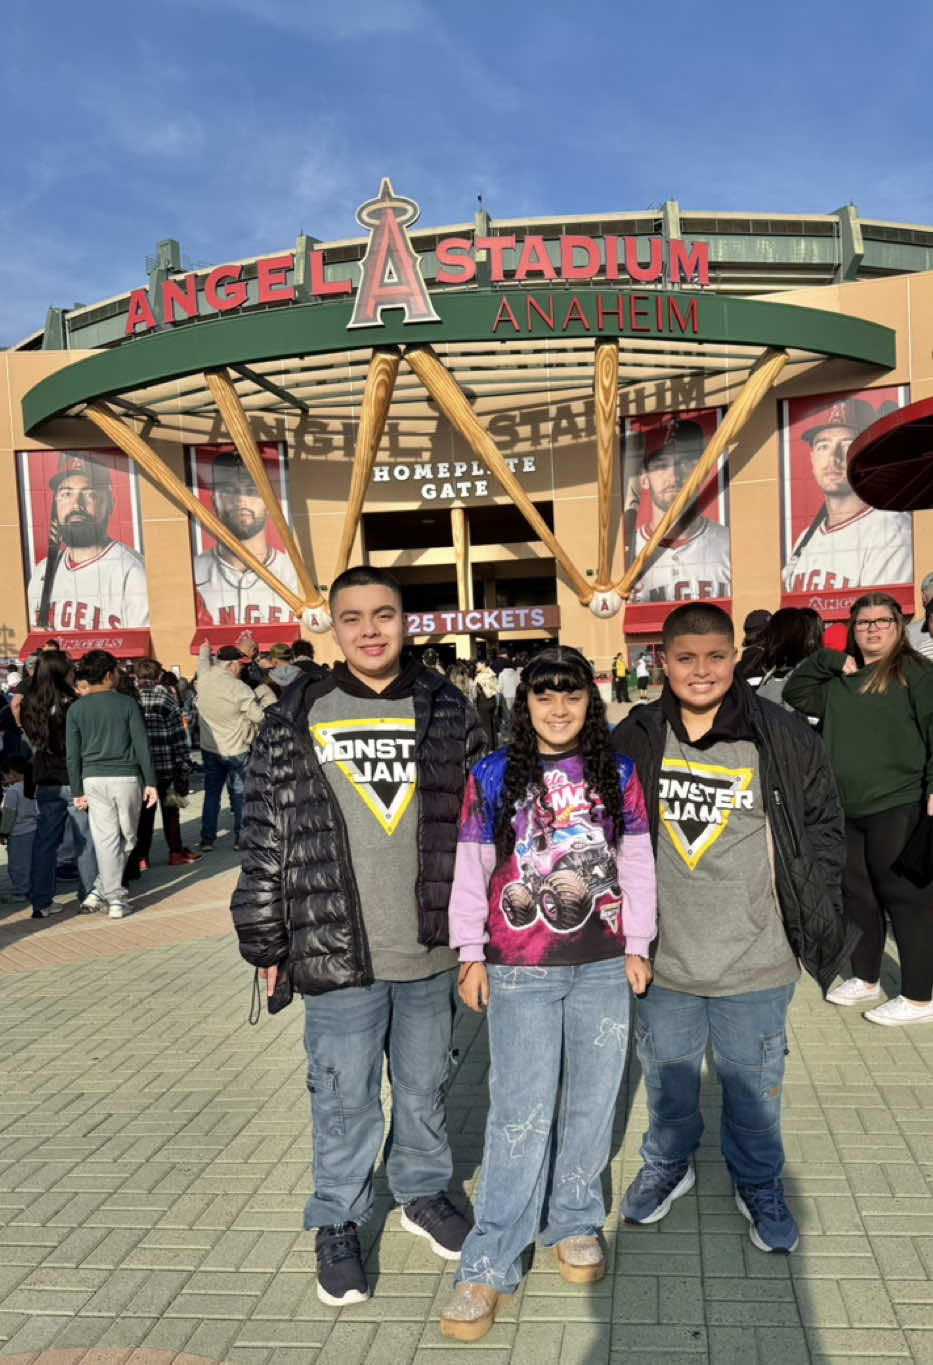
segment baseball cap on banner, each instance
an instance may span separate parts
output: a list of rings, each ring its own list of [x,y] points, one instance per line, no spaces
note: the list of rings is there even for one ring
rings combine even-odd
[[[696,421],[670,416],[660,423],[651,427],[644,433],[645,445],[643,464],[647,466],[652,460],[660,456],[671,454],[683,459],[698,460],[702,454],[704,446],[704,436],[702,426]]]
[[[219,648],[216,654],[216,658],[223,662],[237,661],[245,663],[251,662],[249,656],[245,654],[235,645],[224,645]]]
[[[58,468],[50,480],[50,487],[57,491],[59,484],[70,475],[81,475],[86,478],[92,488],[111,490],[111,474],[108,465],[99,462],[89,451],[68,451],[59,453]]]
[[[802,439],[812,446],[817,435],[826,428],[841,427],[851,428],[857,435],[872,424],[881,413],[876,411],[870,403],[862,399],[849,398],[836,401],[826,414],[820,418],[817,424],[803,432]]]
[[[214,459],[211,470],[212,488],[236,486],[241,483],[245,483],[255,490],[255,483],[240,454],[234,450],[220,452]]]

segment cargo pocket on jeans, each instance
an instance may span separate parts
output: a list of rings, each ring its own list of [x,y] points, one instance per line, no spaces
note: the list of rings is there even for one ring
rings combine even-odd
[[[324,1066],[309,1068],[307,1080],[308,1088],[311,1094],[312,1116],[312,1125],[319,1133],[342,1138],[345,1133],[345,1122],[337,1072],[333,1067]]]
[[[787,1051],[786,1036],[783,1032],[762,1038],[761,1043],[761,1054],[759,1094],[763,1100],[778,1100],[781,1093],[785,1062]]]

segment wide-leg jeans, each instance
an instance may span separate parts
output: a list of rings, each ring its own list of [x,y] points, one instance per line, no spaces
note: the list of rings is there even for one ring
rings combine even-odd
[[[537,1237],[549,1247],[569,1236],[596,1234],[607,1218],[601,1178],[609,1159],[613,1118],[627,1050],[630,998],[623,957],[574,966],[538,967],[489,966],[490,1103],[473,1229],[464,1245],[456,1282],[483,1283],[509,1294],[520,1284],[523,1251]]]
[[[638,1002],[635,1032],[637,1052],[644,1076],[649,1112],[649,1127],[642,1140],[641,1155],[647,1164],[674,1164],[689,1159],[700,1145],[704,1126],[699,1104],[702,1062],[709,1038],[722,1088],[721,1147],[727,1167],[736,1185],[767,1184],[780,1176],[785,1161],[781,1133],[781,1099],[786,1053],[786,1016],[794,991],[794,985],[726,997],[697,996],[652,986]]]
[[[305,997],[305,1039],[312,1120],[312,1176],[315,1190],[305,1207],[304,1226],[309,1229],[351,1221],[360,1225],[369,1217],[373,1204],[373,1169],[383,1143],[385,1124],[381,1098],[382,1063],[387,1054],[392,1096],[392,1117],[384,1148],[385,1174],[398,1204],[446,1190],[454,1168],[447,1135],[445,1101],[452,1062],[451,1039],[454,1008],[455,972],[449,969],[426,979],[411,981],[375,981],[369,985]]]

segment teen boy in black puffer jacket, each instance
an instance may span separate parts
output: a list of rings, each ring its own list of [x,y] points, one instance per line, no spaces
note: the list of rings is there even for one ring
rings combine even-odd
[[[381,570],[356,567],[339,576],[330,590],[334,633],[346,661],[324,677],[296,680],[269,711],[253,751],[246,784],[242,870],[231,906],[242,955],[266,977],[269,995],[286,983],[305,997],[305,1041],[312,1114],[314,1191],[305,1208],[305,1228],[317,1228],[318,1298],[340,1307],[369,1297],[356,1229],[371,1213],[373,1169],[385,1131],[380,1095],[383,1054],[388,1050],[393,1096],[392,1124],[384,1149],[387,1176],[406,1230],[427,1238],[438,1255],[456,1260],[469,1226],[443,1193],[453,1172],[443,1103],[450,1060],[456,956],[447,946],[447,908],[454,867],[459,816],[468,770],[485,752],[479,719],[461,692],[419,663],[400,667],[404,622],[399,585]]]

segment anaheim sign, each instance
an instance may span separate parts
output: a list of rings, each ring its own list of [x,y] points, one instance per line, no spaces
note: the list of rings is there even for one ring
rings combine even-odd
[[[359,263],[359,277],[326,278],[326,252],[312,247],[299,262],[294,252],[256,260],[256,282],[246,279],[244,264],[219,265],[203,277],[194,272],[164,281],[155,298],[149,288],[135,289],[130,296],[125,327],[126,336],[142,335],[156,328],[160,319],[167,324],[229,312],[247,305],[263,306],[355,296],[348,329],[381,327],[383,309],[402,309],[405,323],[442,322],[423,278],[421,259],[412,247],[407,230],[421,214],[417,202],[396,194],[386,177],[377,197],[360,206],[355,218],[370,234],[366,252]],[[597,277],[624,285],[709,283],[709,244],[698,241],[689,246],[681,239],[564,235],[549,243],[542,235],[447,237],[436,243],[436,285],[467,287],[476,281],[482,264],[484,283],[590,282]],[[579,301],[558,297],[542,314],[552,330],[565,330],[581,310]],[[496,319],[493,334],[505,323],[522,332],[515,308],[507,304]],[[643,321],[647,323],[651,295],[643,295],[641,305]],[[651,330],[633,315],[629,328],[634,332]],[[696,330],[694,309],[693,325],[683,319],[680,331]],[[610,303],[605,312],[617,311],[621,305]],[[657,330],[674,330],[664,327],[659,315]],[[647,262],[639,257],[647,244]]]

